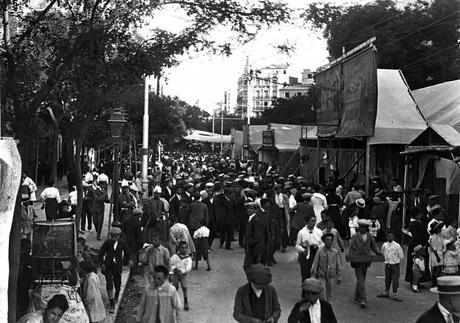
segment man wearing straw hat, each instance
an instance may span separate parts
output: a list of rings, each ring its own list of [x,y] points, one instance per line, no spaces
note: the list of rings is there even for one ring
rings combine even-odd
[[[437,287],[431,288],[431,291],[438,294],[439,300],[435,305],[418,318],[417,323],[456,323],[460,322],[460,276],[443,276],[437,278]]]

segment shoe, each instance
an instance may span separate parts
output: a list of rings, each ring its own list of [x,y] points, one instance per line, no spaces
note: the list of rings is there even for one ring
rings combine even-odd
[[[360,301],[360,307],[362,308],[366,308],[367,304],[367,302],[366,301],[362,301],[361,303]]]
[[[418,289],[411,288],[413,289],[411,290],[415,293],[419,293],[422,292]]]
[[[99,237],[97,237],[97,240],[99,241],[103,240]]]
[[[233,248],[229,247],[224,249],[228,250],[235,250]]]
[[[207,268],[206,271],[211,271],[211,268]]]
[[[189,306],[190,305],[186,304],[184,306],[184,311],[189,311]]]
[[[86,232],[83,230],[79,230],[80,235],[81,234],[85,234]]]
[[[394,295],[393,300],[397,302],[401,302],[403,301],[399,298],[395,296]]]
[[[389,294],[385,293],[383,293],[376,296],[379,298],[389,298]]]
[[[426,287],[424,285],[420,284],[418,284],[418,288],[424,290],[422,289],[426,289]]]

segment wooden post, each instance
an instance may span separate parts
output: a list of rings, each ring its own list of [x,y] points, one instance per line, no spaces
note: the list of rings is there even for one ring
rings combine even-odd
[[[365,159],[365,190],[368,196],[369,194],[369,188],[370,170],[370,152],[369,137],[367,137],[366,140],[366,145],[365,150],[366,148],[365,154],[366,152]]]
[[[318,136],[317,141],[317,172],[317,183],[321,182],[320,181],[320,139]]]
[[[402,221],[402,228],[405,228],[405,224],[407,213],[407,199],[408,181],[409,161],[407,156],[406,154],[404,161],[404,171],[403,192],[403,200]],[[401,243],[404,243],[404,234],[402,234]]]

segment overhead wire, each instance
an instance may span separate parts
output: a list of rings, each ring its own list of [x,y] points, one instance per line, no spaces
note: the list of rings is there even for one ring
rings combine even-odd
[[[402,69],[406,68],[415,64],[419,62],[421,62],[429,58],[439,55],[439,54],[449,50],[454,47],[457,46],[458,46],[458,44],[454,44],[452,45],[447,47],[442,50],[436,52],[432,54],[421,58],[406,65],[400,68]]]
[[[429,24],[419,28],[405,35],[404,36],[391,41],[385,44],[381,47],[378,49],[382,49],[388,47],[388,46],[408,37],[418,32],[428,28],[439,23],[440,22],[452,16],[458,14],[456,13],[460,12],[460,9],[453,12],[448,15],[436,20],[433,22]]]
[[[401,68],[399,69],[407,71],[412,69],[414,68],[417,68],[424,65],[435,62],[439,60],[452,58],[456,57],[456,54],[452,54],[452,55],[445,56],[436,58],[435,59],[424,62],[421,62],[417,64],[410,66],[412,67],[406,68]]]

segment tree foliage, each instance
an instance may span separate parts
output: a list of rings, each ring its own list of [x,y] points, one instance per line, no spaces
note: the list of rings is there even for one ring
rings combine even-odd
[[[306,21],[311,23],[315,29],[323,30],[323,35],[327,40],[328,49],[331,59],[339,57],[342,53],[342,48],[349,50],[376,35],[376,46],[378,50],[378,62],[379,68],[395,69],[402,69],[412,89],[460,78],[460,68],[458,64],[458,40],[460,36],[460,5],[459,1],[443,0],[424,1],[420,0],[412,2],[401,8],[392,0],[377,0],[363,5],[346,6],[314,3],[309,5],[304,16]]]
[[[295,124],[299,125],[304,124],[315,124],[316,118],[314,107],[318,106],[316,103],[317,98],[314,90],[314,86],[311,86],[306,96],[296,96],[289,98],[277,98],[273,103],[273,107],[269,109],[264,110],[259,118],[255,118],[251,123],[258,124],[279,123],[288,124]]]

